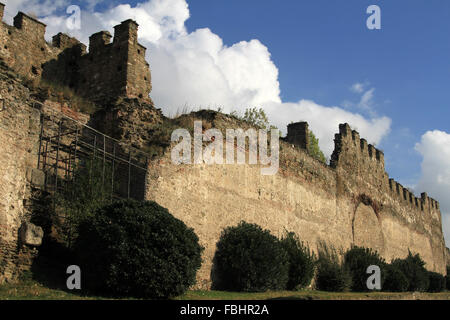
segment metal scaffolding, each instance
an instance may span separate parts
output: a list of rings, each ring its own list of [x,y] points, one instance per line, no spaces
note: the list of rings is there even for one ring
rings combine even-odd
[[[91,166],[88,171],[91,176],[94,163],[101,166],[101,180],[103,186],[109,185],[111,199],[116,198],[132,198],[143,201],[145,190],[145,180],[149,158],[149,155],[137,149],[122,143],[72,118],[58,114],[57,116],[41,113],[41,125],[39,143],[38,168],[45,173],[45,190],[53,194],[62,190],[77,179],[77,174],[83,166]]]

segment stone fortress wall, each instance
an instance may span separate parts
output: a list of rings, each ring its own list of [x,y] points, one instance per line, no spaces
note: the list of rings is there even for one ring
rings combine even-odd
[[[170,152],[162,159],[155,160],[150,166],[147,182],[147,199],[154,200],[195,230],[205,248],[203,265],[198,275],[198,288],[210,289],[215,247],[221,232],[226,227],[236,225],[242,220],[260,225],[280,237],[286,230],[296,233],[316,251],[318,243],[322,241],[339,249],[346,249],[354,245],[369,247],[378,251],[387,261],[406,257],[409,251],[419,253],[426,263],[427,269],[446,274],[446,250],[442,230],[439,203],[424,193],[418,198],[403,186],[389,178],[384,168],[384,153],[370,145],[346,124],[341,124],[335,138],[335,148],[329,167],[308,155],[308,125],[304,122],[288,125],[288,136],[281,143],[279,174],[272,176],[262,176],[258,165],[174,165],[170,159]]]
[[[132,20],[125,21],[115,27],[115,34],[112,42],[110,33],[106,31],[98,32],[89,38],[89,52],[84,44],[66,34],[60,33],[54,36],[50,45],[44,38],[46,25],[20,11],[15,17],[13,27],[0,21],[0,55],[9,67],[22,76],[38,81],[42,79],[51,82],[71,87],[78,94],[99,103],[109,102],[120,96],[137,97],[143,99],[148,98],[151,88],[150,68],[145,59],[146,48],[139,44],[137,38],[138,24]],[[0,20],[3,18],[4,5],[0,3]]]
[[[47,100],[39,104],[31,95],[30,89],[24,84],[29,81],[36,84],[43,80],[61,86],[68,86],[79,95],[100,104],[107,104],[122,96],[152,104],[148,96],[151,90],[150,68],[145,59],[146,48],[137,42],[137,33],[138,23],[128,20],[115,27],[115,36],[111,44],[111,36],[106,30],[90,36],[90,50],[76,39],[60,33],[53,37],[51,44],[45,41],[45,24],[21,12],[15,16],[13,26],[2,22],[5,6],[0,2],[0,145],[2,150],[0,154],[0,282],[16,280],[21,272],[29,268],[37,254],[37,243],[28,241],[29,237],[21,235],[30,219],[34,193],[44,188],[45,173],[37,168],[42,119],[45,114],[56,122],[66,115],[85,124],[89,121],[89,117],[68,108],[66,103]]]
[[[37,170],[37,157],[39,141],[40,113],[30,105],[26,105],[27,95],[26,88],[18,87],[14,79],[9,79],[2,76],[0,80],[0,172],[0,284],[5,280],[16,279],[22,267],[30,263],[30,253],[34,251],[32,247],[21,246],[19,242],[19,229],[23,222],[27,220],[29,201],[32,191],[32,183],[40,184],[42,177],[41,173]]]
[[[335,149],[329,166],[317,161],[308,154],[308,125],[304,122],[289,124],[287,137],[281,142],[280,169],[275,176],[263,176],[258,165],[174,165],[170,158],[170,150],[150,163],[145,188],[145,199],[156,201],[196,231],[205,250],[197,287],[210,289],[212,264],[216,244],[222,230],[243,220],[261,225],[280,237],[286,230],[295,232],[315,250],[319,240],[343,249],[356,245],[374,248],[388,260],[405,257],[409,250],[420,254],[427,264],[426,268],[445,274],[447,255],[443,235],[439,203],[422,192],[420,199],[387,175],[385,168],[383,152],[371,145],[347,124],[341,124],[335,138]],[[115,27],[114,40],[106,30],[90,36],[89,50],[77,40],[61,33],[54,37],[51,45],[44,40],[45,25],[21,12],[14,19],[14,27],[0,21],[0,60],[18,75],[37,81],[43,80],[71,87],[79,94],[102,105],[121,96],[149,102],[148,108],[154,108],[148,96],[151,90],[150,68],[145,59],[145,48],[137,43],[137,23],[129,19]],[[34,249],[23,245],[19,238],[20,226],[27,220],[29,199],[34,188],[39,188],[43,178],[42,173],[36,170],[40,116],[53,106],[48,102],[37,110],[20,80],[1,72],[0,97],[0,212],[0,281],[14,279],[27,260],[35,254]],[[129,119],[110,118],[119,126],[133,129]],[[0,4],[0,19],[3,15],[4,5]],[[145,113],[158,114],[148,109]]]

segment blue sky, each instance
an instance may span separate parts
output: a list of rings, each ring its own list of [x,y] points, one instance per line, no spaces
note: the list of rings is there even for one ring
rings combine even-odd
[[[374,112],[392,119],[391,133],[377,146],[385,151],[387,172],[405,185],[414,186],[420,177],[421,155],[413,148],[425,132],[436,129],[449,132],[450,72],[450,2],[445,0],[419,1],[381,1],[347,0],[343,1],[315,0],[300,1],[252,0],[239,1],[235,0],[188,0],[190,17],[185,24],[189,32],[201,28],[208,28],[223,39],[224,44],[230,46],[243,40],[259,39],[270,50],[272,60],[278,68],[282,101],[292,102],[305,98],[326,106],[343,106],[347,100],[358,100],[357,95],[348,89],[355,83],[365,83],[368,88],[375,88],[372,104]],[[368,30],[366,26],[367,6],[377,4],[382,10],[382,30]],[[121,3],[127,3],[134,6],[138,1],[117,1],[113,2],[100,2],[95,9],[101,11]],[[356,110],[352,109],[364,114],[364,110]]]
[[[268,47],[279,70],[281,94],[283,101],[295,101],[306,98],[324,105],[335,105],[356,97],[347,89],[355,82],[369,82],[375,89],[374,108],[377,113],[386,115],[392,119],[392,133],[378,146],[386,152],[388,172],[406,184],[414,184],[420,173],[421,156],[414,149],[414,145],[426,131],[436,129],[449,132],[450,102],[450,1],[363,1],[359,0],[331,1],[322,0],[304,1],[247,0],[243,1],[193,1],[189,2],[192,15],[187,24],[189,29],[208,27],[223,38],[225,43],[229,45],[241,40],[258,39]],[[382,30],[368,30],[366,26],[366,8],[371,4],[380,5],[382,16]]]
[[[307,120],[319,139],[323,150],[329,155],[332,149],[333,134],[338,130],[338,123],[347,121],[367,139],[385,152],[386,168],[390,176],[415,191],[417,196],[424,190],[441,202],[447,241],[450,241],[450,130],[449,124],[450,110],[450,1],[444,0],[415,1],[411,0],[382,1],[348,0],[147,0],[136,1],[68,0],[4,0],[11,16],[18,9],[35,13],[47,24],[48,36],[64,31],[77,37],[86,43],[89,35],[101,29],[112,30],[113,25],[131,17],[140,23],[139,40],[149,49],[147,55],[152,70],[153,88],[151,95],[157,106],[162,108],[166,115],[174,114],[184,104],[195,107],[225,106],[225,111],[241,111],[250,106],[263,106],[275,125],[282,129],[291,121]],[[82,11],[82,30],[64,30],[67,6],[72,4],[81,5]],[[381,30],[369,30],[366,26],[367,6],[377,4],[381,9]]]

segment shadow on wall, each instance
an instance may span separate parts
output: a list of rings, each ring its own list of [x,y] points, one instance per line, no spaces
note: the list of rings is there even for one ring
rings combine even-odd
[[[381,223],[381,214],[382,206],[365,194],[363,194],[358,196],[355,207],[352,220],[352,227],[353,245],[372,248],[384,255],[385,241]]]
[[[52,196],[48,193],[37,189],[33,191],[30,207],[31,214],[30,218],[30,222],[41,227],[44,231],[44,235],[36,257],[33,260],[29,270],[22,275],[22,280],[34,280],[51,289],[67,291],[66,282],[67,277],[66,270],[68,266],[75,263],[73,253],[57,239],[58,235],[55,232],[59,217],[55,211]]]

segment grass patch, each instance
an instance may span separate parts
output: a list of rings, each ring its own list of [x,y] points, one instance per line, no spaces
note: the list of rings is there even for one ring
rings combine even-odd
[[[87,114],[93,114],[97,111],[100,110],[100,106],[83,97],[78,94],[72,89],[70,87],[46,80],[42,79],[39,84],[38,88],[41,92],[41,94],[47,95],[49,99],[62,104],[66,101],[73,110]]]
[[[235,292],[213,291],[189,291],[185,294],[177,298],[177,300],[417,300],[450,300],[450,292],[434,293],[435,294],[427,293],[410,292],[402,293],[374,292],[367,293],[349,292],[330,292],[310,290],[302,290],[300,291],[271,291],[259,293],[243,293]]]
[[[366,293],[344,292],[327,292],[310,290],[292,291],[271,291],[259,293],[248,293],[217,291],[200,291],[192,290],[174,299],[175,300],[450,300],[450,292],[432,293],[423,293],[415,292],[397,293],[375,292]],[[96,296],[86,296],[60,289],[55,289],[49,288],[35,280],[29,279],[23,279],[18,283],[0,285],[0,300],[106,300],[107,298]]]
[[[31,280],[27,280],[16,284],[5,284],[0,286],[0,300],[94,300],[99,298],[91,297],[87,297],[74,294],[62,290],[52,289],[48,288],[37,282]]]

